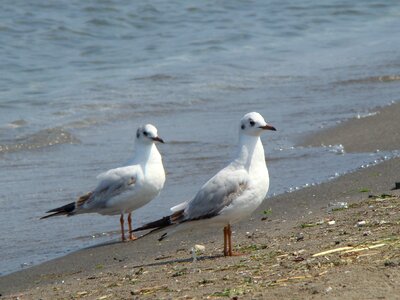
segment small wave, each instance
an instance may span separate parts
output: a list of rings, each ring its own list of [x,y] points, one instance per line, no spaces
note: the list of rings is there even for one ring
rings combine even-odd
[[[243,86],[228,84],[223,84],[211,83],[213,84],[209,84],[209,87],[214,89],[230,91],[245,91],[252,90],[255,88],[251,86]]]
[[[62,35],[63,33],[76,35],[81,36],[92,37],[96,37],[96,35],[92,34],[91,33],[86,31],[73,29],[65,26],[64,25],[60,25],[62,26],[55,27],[50,31],[48,35],[50,39],[65,39],[65,36]],[[61,37],[60,35],[61,33]]]
[[[198,141],[177,141],[171,140],[173,141],[168,141],[168,144],[173,145],[185,145],[200,144],[200,142]],[[201,144],[203,144],[202,142]]]
[[[57,127],[55,128],[45,129],[33,134],[26,137],[17,139],[14,143],[4,144],[0,145],[0,153],[6,153],[19,151],[30,150],[35,150],[56,145],[65,144],[76,144],[81,142],[70,133],[62,128]]]
[[[13,30],[9,27],[5,25],[1,24],[0,27],[0,32],[6,32],[11,31]]]
[[[108,20],[96,18],[94,18],[90,20],[86,23],[91,24],[97,26],[110,26],[112,25]]]
[[[109,118],[105,117],[104,119],[96,118],[86,118],[75,121],[72,122],[67,125],[69,128],[80,129],[96,126],[101,125],[109,121],[111,121],[111,117]]]
[[[18,119],[20,120],[16,120],[9,123],[7,125],[8,128],[17,128],[22,127],[26,125],[27,125],[27,121],[26,121],[22,119]]]
[[[371,112],[367,113],[363,113],[365,114],[358,113],[356,117],[358,119],[360,119],[373,116],[377,115],[380,112]]]
[[[194,12],[199,13],[204,11],[201,9],[201,8],[193,6],[191,6],[185,9],[187,10],[185,11],[193,13]]]
[[[333,145],[329,145],[328,148],[329,148],[329,152],[337,154],[344,154],[346,153],[343,145],[341,144],[337,144]]]
[[[210,45],[214,46],[215,45],[219,45],[223,43],[223,40],[219,39],[207,39],[209,40],[201,41],[195,41],[190,43],[191,46],[197,46]]]
[[[154,74],[154,75],[138,77],[137,77],[132,80],[140,80],[158,81],[171,80],[178,79],[175,77],[170,75],[164,74]]]
[[[96,13],[102,13],[102,12],[106,13],[115,12],[119,12],[119,11],[116,7],[106,6],[86,6],[88,7],[84,7],[84,11],[91,13],[93,12]]]
[[[150,4],[145,4],[144,6],[140,7],[139,8],[139,13],[142,14],[147,14],[145,13],[153,14],[157,14],[161,12],[154,6]]]
[[[340,10],[337,10],[332,13],[333,16],[343,16],[341,15],[348,16],[360,16],[369,15],[369,13],[358,10],[352,9],[344,9]]]
[[[120,231],[112,230],[114,231],[112,231],[97,233],[90,235],[83,235],[72,238],[71,240],[76,241],[85,241],[102,238],[112,236],[121,234],[120,233]]]
[[[120,109],[122,110],[126,110],[130,109],[132,110],[136,109],[140,106],[139,105],[135,103],[111,103],[113,102],[107,103],[101,102],[98,102],[94,103],[85,103],[78,106],[79,109],[83,109],[93,111],[101,111],[116,110]]]
[[[357,84],[376,83],[384,82],[385,83],[389,82],[400,81],[400,75],[383,75],[381,76],[376,76],[364,78],[356,79],[352,79],[343,81],[339,81],[335,83],[339,85]]]
[[[157,107],[161,109],[161,112],[165,111],[166,112],[173,111],[177,111],[183,108],[191,107],[195,105],[199,105],[206,104],[213,101],[212,99],[202,98],[197,98],[195,99],[187,99],[179,101],[165,101],[159,102],[157,103]],[[151,107],[151,111],[157,111],[156,109],[152,108]]]

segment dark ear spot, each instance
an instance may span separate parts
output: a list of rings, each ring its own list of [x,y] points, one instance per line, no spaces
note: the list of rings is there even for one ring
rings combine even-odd
[[[243,130],[245,129],[245,125],[243,123],[241,126],[242,131]]]
[[[138,129],[136,133],[136,137],[139,138],[140,136],[140,130]]]

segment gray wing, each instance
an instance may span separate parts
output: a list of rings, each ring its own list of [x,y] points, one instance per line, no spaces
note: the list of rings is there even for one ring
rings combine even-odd
[[[127,166],[129,167],[124,167],[113,169],[99,175],[98,178],[100,181],[97,187],[93,191],[86,194],[79,198],[77,202],[77,208],[81,207],[82,208],[86,209],[103,208],[107,206],[107,201],[112,198],[125,192],[129,191],[133,191],[136,182],[138,177],[138,170],[136,166]]]
[[[247,187],[249,180],[248,174],[244,169],[234,170],[227,168],[220,171],[203,186],[192,200],[188,202],[183,214],[184,218],[182,221],[196,220],[213,217],[221,213],[221,211],[232,203],[236,198],[240,196]]]

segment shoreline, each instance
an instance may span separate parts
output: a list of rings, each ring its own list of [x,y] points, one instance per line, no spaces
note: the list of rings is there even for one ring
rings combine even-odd
[[[157,242],[157,235],[149,235],[135,242],[126,243],[114,242],[80,250],[36,266],[0,277],[0,293],[3,297],[8,294],[21,293],[29,298],[32,295],[44,297],[61,297],[63,291],[80,289],[79,284],[87,283],[88,287],[94,284],[92,278],[94,274],[125,271],[130,272],[143,268],[179,268],[180,264],[190,264],[186,260],[191,261],[189,250],[195,243],[207,246],[202,261],[197,264],[214,264],[240,261],[240,258],[220,258],[222,247],[222,232],[209,230],[196,232],[185,236],[185,240],[178,234],[162,243]],[[312,219],[326,218],[328,203],[335,202],[360,203],[368,200],[369,194],[377,195],[389,192],[400,179],[400,158],[394,158],[374,166],[343,175],[330,181],[289,193],[285,193],[271,198],[267,198],[250,220],[245,220],[234,226],[234,245],[248,244],[255,236],[255,241],[266,239],[257,235],[261,232],[266,232],[268,240],[293,234],[293,228],[298,228],[298,223],[308,222]],[[377,114],[359,119],[352,119],[344,122],[335,127],[323,130],[305,138],[301,146],[314,146],[324,144],[343,144],[347,152],[369,152],[377,150],[400,150],[400,125],[396,117],[400,111],[400,103],[396,103],[382,108]],[[65,282],[79,282],[78,285],[64,285]],[[51,290],[56,287],[60,295],[52,294]],[[272,214],[262,215],[264,210],[271,210]],[[266,249],[270,249],[268,243],[265,241]],[[160,288],[161,297],[165,288]],[[267,217],[267,221],[261,221],[262,217]],[[164,279],[160,276],[159,281],[169,281]],[[85,298],[87,293],[80,296]]]
[[[400,114],[400,108],[399,101],[386,106],[372,108],[368,116],[357,118],[357,117],[344,121],[333,127],[329,127],[310,134],[303,137],[301,142],[298,143],[299,146],[309,146],[334,145],[339,144],[343,145],[346,152],[368,152],[400,150],[400,136],[399,125],[394,122]]]

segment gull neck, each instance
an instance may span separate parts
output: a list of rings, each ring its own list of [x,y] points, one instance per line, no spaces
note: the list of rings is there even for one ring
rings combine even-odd
[[[135,153],[133,158],[129,161],[128,165],[130,165],[139,164],[143,166],[147,164],[148,163],[162,163],[161,155],[160,154],[155,144],[153,143],[148,144],[142,143],[136,143],[135,148]]]
[[[240,134],[239,139],[239,148],[238,152],[237,157],[235,161],[243,166],[249,173],[253,171],[258,168],[266,166],[265,159],[264,149],[259,136],[253,136],[242,134]]]

